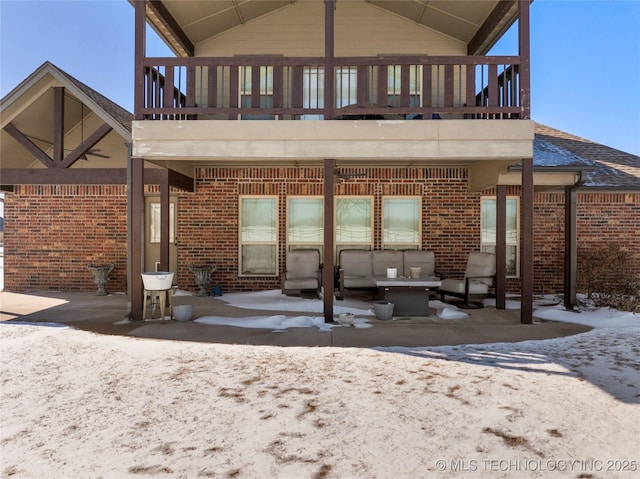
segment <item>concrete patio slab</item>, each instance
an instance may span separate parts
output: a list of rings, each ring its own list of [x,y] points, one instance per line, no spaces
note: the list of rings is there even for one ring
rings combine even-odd
[[[537,321],[530,325],[519,324],[519,310],[497,310],[491,307],[470,311],[470,317],[462,319],[442,319],[435,316],[378,321],[372,316],[365,316],[371,328],[336,327],[324,332],[316,327],[294,327],[283,331],[203,324],[191,321],[181,322],[170,320],[149,320],[138,322],[125,321],[125,316],[128,310],[128,297],[123,294],[111,294],[107,296],[96,296],[91,293],[39,291],[27,294],[0,292],[0,321],[57,322],[94,333],[163,340],[193,341],[217,343],[305,347],[386,347],[399,346],[410,347],[509,342],[546,339],[581,333],[592,329],[583,325],[551,321]],[[272,316],[276,314],[294,317],[303,315],[318,317],[316,302],[309,302],[309,312],[248,309],[232,306],[222,298],[187,296],[174,296],[173,304],[192,304],[194,317],[213,316],[232,318],[250,318]],[[373,302],[365,300],[353,300],[346,304],[367,312]],[[336,307],[346,303],[336,302]]]

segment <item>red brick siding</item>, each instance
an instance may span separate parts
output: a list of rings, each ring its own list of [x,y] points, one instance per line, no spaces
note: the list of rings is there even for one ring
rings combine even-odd
[[[632,254],[631,269],[640,279],[640,193],[583,192],[579,192],[578,197],[577,218],[578,254],[599,248],[604,243],[618,245]]]
[[[96,290],[91,273],[87,268],[88,263],[98,264],[115,263],[115,268],[111,274],[107,289],[111,292],[126,291],[127,250],[126,211],[126,187],[106,185],[26,185],[16,187],[15,193],[5,193],[5,236],[4,281],[6,290],[20,292],[32,290],[52,290],[91,291]]]
[[[565,202],[564,192],[556,192],[552,193],[538,193],[534,195],[534,294],[558,293],[563,291],[564,279],[564,250],[565,216],[564,212]]]
[[[122,186],[22,186],[5,198],[5,289],[15,291],[42,289],[91,291],[95,288],[86,264],[113,262],[117,264],[108,287],[112,291],[124,291],[126,287],[126,188]],[[279,266],[283,269],[286,244],[286,197],[290,195],[323,195],[323,168],[196,168],[196,193],[178,193],[178,284],[182,288],[196,292],[195,278],[187,266],[215,262],[219,269],[212,274],[213,283],[222,285],[226,291],[251,290],[279,287],[279,277],[238,277],[238,195],[276,195],[279,199]],[[480,247],[480,198],[484,195],[495,195],[494,191],[468,192],[467,170],[462,168],[387,168],[341,168],[342,172],[366,175],[336,184],[335,195],[369,195],[374,197],[374,248],[382,247],[381,207],[383,195],[421,195],[423,204],[423,249],[436,251],[438,271],[463,271],[468,253]],[[622,245],[631,251],[640,252],[640,193],[579,192],[578,197],[578,234],[579,252],[607,241]],[[564,192],[536,193],[534,200],[534,290],[535,294],[562,292],[564,265]],[[520,288],[519,279],[508,279],[508,292],[518,293]],[[507,195],[520,196],[520,187],[507,187]],[[640,258],[636,255],[632,268],[640,276]]]

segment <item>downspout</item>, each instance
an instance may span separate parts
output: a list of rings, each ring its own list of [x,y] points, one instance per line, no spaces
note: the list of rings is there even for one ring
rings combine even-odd
[[[572,185],[565,186],[565,238],[564,285],[564,305],[567,310],[574,310],[577,306],[577,188],[583,185],[585,180],[581,171],[578,171],[578,180]]]

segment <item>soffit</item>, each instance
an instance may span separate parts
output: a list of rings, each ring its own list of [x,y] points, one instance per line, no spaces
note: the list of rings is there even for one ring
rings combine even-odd
[[[517,14],[517,1],[500,2],[499,0],[336,0],[336,8],[340,9],[340,2],[359,2],[374,6],[388,12],[437,31],[468,44],[473,40],[479,46],[474,54],[484,54],[513,22]],[[204,1],[158,0],[154,3],[161,3],[194,45],[217,36],[228,30],[235,28],[278,10],[299,2],[322,2],[323,0],[223,0]],[[157,9],[149,7],[147,11],[148,19],[152,26],[179,56],[184,56],[185,52],[177,38],[158,17]],[[487,21],[494,10],[501,10],[500,17],[495,22]],[[485,23],[491,27],[482,28]],[[474,38],[478,33],[482,38]]]
[[[73,168],[113,166],[126,166],[126,142],[131,141],[130,132],[131,114],[48,62],[47,61],[0,101],[1,122],[0,141],[0,169],[9,168],[41,168],[45,166],[38,159],[7,132],[3,129],[10,124],[26,137],[49,157],[53,157],[54,131],[55,87],[64,87],[64,106],[63,127],[65,155],[69,153],[106,122],[114,128],[88,152],[87,160],[74,163]]]

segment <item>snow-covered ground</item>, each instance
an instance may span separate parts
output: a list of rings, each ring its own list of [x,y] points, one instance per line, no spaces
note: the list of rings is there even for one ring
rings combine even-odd
[[[594,478],[639,477],[640,457],[640,316],[603,309],[578,314],[547,306],[535,312],[546,319],[585,322],[596,328],[588,333],[552,340],[446,347],[369,349],[313,348],[286,348],[176,342],[98,335],[52,324],[0,324],[2,373],[0,417],[0,477],[35,478],[131,478],[135,477],[198,478],[386,478],[479,477]]]

